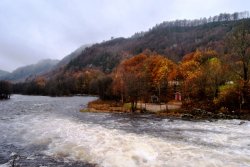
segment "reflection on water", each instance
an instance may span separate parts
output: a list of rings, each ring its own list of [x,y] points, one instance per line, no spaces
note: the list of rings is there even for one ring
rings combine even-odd
[[[95,99],[94,97],[63,97],[57,98],[33,96],[26,96],[14,95],[10,101],[0,101],[0,128],[1,132],[0,147],[0,163],[3,166],[11,166],[15,159],[15,166],[127,166],[210,166],[250,166],[250,122],[246,121],[244,124],[240,125],[241,120],[223,120],[212,122],[205,121],[201,122],[193,122],[178,120],[174,120],[155,118],[150,115],[113,114],[105,113],[80,113],[79,109],[85,107],[88,101]]]

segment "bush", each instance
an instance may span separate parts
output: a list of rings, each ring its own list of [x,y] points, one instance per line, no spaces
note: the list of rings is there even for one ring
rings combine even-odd
[[[97,94],[99,95],[100,99],[105,100],[110,100],[114,99],[114,95],[113,95],[111,87],[112,85],[113,80],[112,79],[110,76],[101,76],[96,79],[95,79],[90,82],[90,93]]]
[[[191,111],[195,109],[203,110],[208,112],[212,112],[215,113],[217,109],[218,108],[214,105],[213,101],[207,100],[185,100],[187,101],[182,101],[182,108],[183,108],[187,110]]]
[[[241,95],[240,90],[238,86],[234,84],[229,84],[231,85],[224,85],[219,88],[219,93],[218,97],[214,100],[215,105],[219,107],[225,107],[229,109],[230,110],[238,110],[240,107],[241,99]]]

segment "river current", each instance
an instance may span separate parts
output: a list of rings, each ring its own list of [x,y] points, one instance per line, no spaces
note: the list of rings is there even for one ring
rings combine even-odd
[[[57,166],[65,167],[69,166],[128,167],[164,167],[195,166],[204,167],[220,166],[235,167],[245,167],[250,166],[250,122],[238,120],[196,121],[187,121],[175,119],[170,119],[158,118],[151,115],[143,115],[100,113],[80,113],[79,109],[86,107],[87,103],[97,98],[93,97],[54,97],[32,96],[13,95],[10,100],[0,101],[0,167],[17,166],[30,166],[34,167]]]

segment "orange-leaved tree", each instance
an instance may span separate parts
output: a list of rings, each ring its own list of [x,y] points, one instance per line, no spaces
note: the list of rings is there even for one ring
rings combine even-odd
[[[137,102],[139,99],[145,102],[149,100],[151,95],[157,92],[160,98],[161,94],[161,91],[163,87],[167,88],[168,80],[171,73],[176,66],[172,61],[164,57],[148,51],[142,53],[138,55],[123,61],[114,71],[113,76],[113,92],[121,98],[122,100],[126,100],[131,102],[131,110],[134,111],[136,110]]]
[[[192,53],[185,56],[184,56],[183,60],[180,65],[180,72],[182,77],[183,83],[182,87],[184,96],[189,99],[204,100],[211,100],[215,98],[218,94],[219,86],[224,84],[226,80],[225,70],[227,66],[223,64],[219,58],[218,54],[215,51],[211,50],[201,51],[197,50],[197,51]]]

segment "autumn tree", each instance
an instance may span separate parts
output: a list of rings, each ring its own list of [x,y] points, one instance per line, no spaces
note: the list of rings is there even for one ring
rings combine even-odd
[[[137,107],[137,103],[140,97],[140,96],[144,90],[142,90],[142,83],[141,83],[143,76],[144,76],[142,72],[144,71],[144,63],[147,57],[145,54],[140,54],[124,61],[118,66],[117,72],[121,72],[119,75],[119,73],[115,75],[120,77],[121,81],[116,81],[115,83],[119,84],[123,84],[119,86],[121,87],[119,88],[124,89],[119,92],[124,92],[124,95],[127,100],[130,101],[131,105],[131,111],[133,112],[135,111]],[[119,79],[118,77],[115,79]]]
[[[135,111],[137,104],[138,100],[144,101],[149,101],[151,95],[157,94],[160,97],[167,94],[168,80],[171,73],[175,67],[174,63],[168,59],[155,53],[149,51],[145,51],[138,55],[126,60],[122,62],[114,72],[113,76],[114,80],[112,88],[115,94],[120,95],[121,99],[125,99],[131,102],[131,107],[132,111]]]
[[[124,73],[125,73],[124,69],[121,64],[113,71],[112,78],[113,78],[112,89],[113,94],[119,98],[120,100],[121,98],[121,102],[124,103],[125,97],[125,90],[124,77]]]
[[[148,81],[149,81],[151,85],[156,91],[158,96],[159,96],[161,102],[161,96],[164,95],[166,96],[168,93],[168,83],[170,80],[170,78],[173,79],[173,76],[169,74],[173,73],[174,69],[176,69],[176,65],[170,60],[160,55],[155,54],[148,57],[145,63],[146,68],[146,72],[149,76],[150,77]]]
[[[204,72],[207,77],[207,83],[206,88],[207,96],[214,99],[215,98],[217,98],[219,93],[219,88],[223,83],[224,85],[228,78],[227,68],[228,69],[227,65],[223,64],[223,63],[218,57],[214,57],[210,59],[209,59],[205,65],[204,68]]]
[[[229,34],[228,43],[228,47],[231,52],[231,59],[230,57],[231,62],[230,64],[231,66],[231,70],[237,75],[238,81],[242,88],[241,91],[242,100],[242,104],[249,105],[250,97],[249,87],[249,83],[250,75],[249,77],[250,67],[250,34],[249,27],[250,27],[249,23],[243,20],[241,25],[240,25],[233,30],[231,34]]]
[[[224,84],[226,80],[225,76],[225,71],[226,67],[221,61],[218,57],[218,55],[215,51],[209,50],[205,51],[201,51],[197,50],[196,52],[184,56],[182,63],[180,65],[180,72],[182,76],[183,84],[182,86],[184,95],[187,98],[195,99],[200,100],[211,100],[218,96],[219,86]]]

